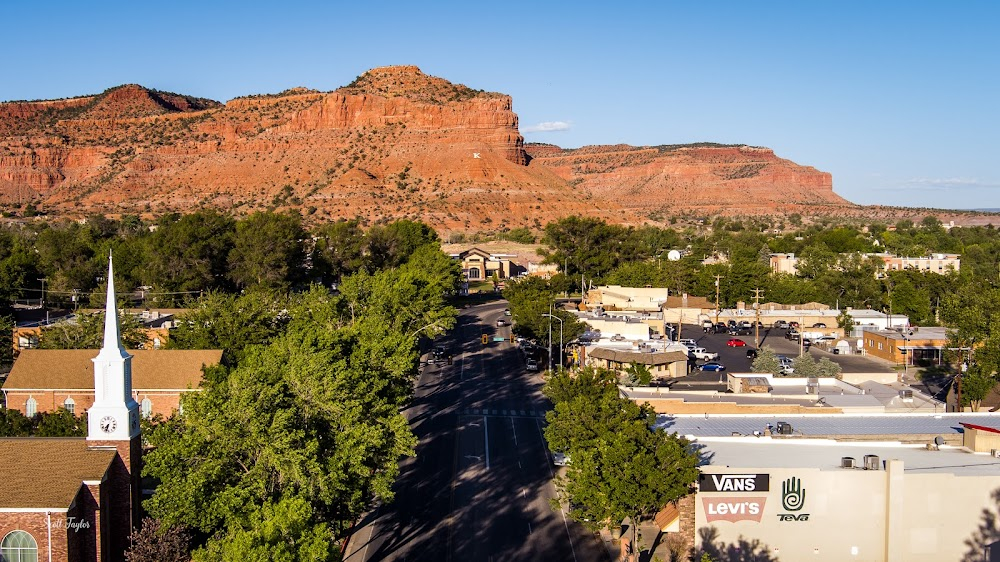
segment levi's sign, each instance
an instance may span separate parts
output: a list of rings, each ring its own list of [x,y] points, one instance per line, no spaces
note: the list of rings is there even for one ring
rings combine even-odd
[[[699,487],[701,492],[765,492],[769,490],[769,474],[708,474],[702,473],[699,477]]]
[[[764,511],[766,497],[753,497],[741,496],[717,497],[702,497],[705,515],[707,522],[720,521],[738,522],[746,520],[760,522]]]

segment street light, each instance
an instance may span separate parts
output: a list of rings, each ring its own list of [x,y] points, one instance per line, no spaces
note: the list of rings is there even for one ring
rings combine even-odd
[[[36,280],[41,281],[41,297],[40,302],[41,308],[45,309],[45,283],[47,280],[47,278],[40,278]]]
[[[541,315],[560,321],[560,348],[559,352],[560,360],[560,367],[562,368],[564,364],[563,361],[563,319],[557,316],[550,314],[545,314]],[[551,346],[549,352],[551,355]],[[550,368],[551,366],[551,359],[550,361]],[[550,324],[551,326],[551,319]]]

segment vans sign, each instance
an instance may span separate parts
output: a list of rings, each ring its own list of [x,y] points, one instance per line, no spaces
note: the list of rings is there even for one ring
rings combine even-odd
[[[702,497],[704,511],[707,522],[720,521],[727,521],[734,522],[746,520],[760,522],[762,518],[767,497],[751,497],[741,496],[739,497]]]
[[[699,487],[701,492],[765,492],[769,490],[769,474],[707,474],[703,473],[699,475]]]

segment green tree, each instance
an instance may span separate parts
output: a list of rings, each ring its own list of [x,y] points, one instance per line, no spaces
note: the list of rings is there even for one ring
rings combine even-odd
[[[33,429],[32,419],[27,417],[18,410],[4,407],[6,408],[0,408],[0,437],[20,437],[31,436]]]
[[[61,407],[53,412],[42,412],[36,415],[33,434],[37,437],[81,437],[87,435],[87,421],[85,416],[77,416]]]
[[[641,405],[621,397],[610,373],[587,368],[578,374],[564,371],[553,376],[546,385],[545,392],[554,402],[554,409],[546,414],[545,437],[551,450],[566,453],[573,459],[566,476],[557,480],[560,497],[574,506],[570,516],[595,528],[630,517],[634,521],[654,513],[666,504],[687,494],[698,473],[697,456],[692,453],[686,440],[654,426],[655,414],[649,404]],[[578,376],[578,381],[567,380]]]
[[[201,298],[185,312],[178,316],[176,328],[172,330],[167,346],[172,349],[222,349],[224,353],[224,363],[230,365],[238,363],[246,348],[252,345],[266,344],[283,331],[289,320],[287,310],[288,298],[271,292],[259,290],[252,290],[239,295],[220,293],[210,293]]]
[[[357,361],[352,349],[368,334],[315,324],[311,330],[295,329],[273,339],[269,345],[251,346],[228,376],[183,399],[184,414],[156,426],[148,438],[155,449],[145,457],[145,473],[162,481],[154,497],[145,503],[149,512],[168,526],[185,526],[209,539],[194,551],[194,560],[242,560],[249,553],[257,560],[335,560],[336,542],[373,500],[390,501],[393,483],[399,472],[398,459],[413,452],[414,439],[396,403],[383,399],[379,387],[386,382],[386,366]]]
[[[232,248],[228,255],[229,277],[239,288],[256,287],[284,291],[305,280],[304,232],[299,215],[257,212],[237,223]]]
[[[364,255],[365,235],[357,220],[350,221],[339,221],[322,225],[316,233],[317,240],[315,253],[317,266],[326,284],[339,282],[342,277],[360,270],[364,264]]]
[[[758,351],[758,355],[752,362],[751,367],[751,371],[757,373],[764,373],[779,374],[781,370],[781,365],[776,353],[772,347],[768,346],[762,346]]]
[[[648,386],[652,380],[652,375],[649,366],[634,362],[631,362],[625,370],[625,375],[627,379],[626,383],[630,386]]]
[[[166,216],[158,223],[157,228],[147,240],[147,260],[141,277],[146,285],[153,286],[156,293],[182,293],[175,296],[183,298],[185,293],[223,289],[227,287],[228,258],[236,228],[234,220],[213,210],[201,210],[179,217],[171,215]],[[158,302],[170,303],[180,300],[171,295],[162,295]]]

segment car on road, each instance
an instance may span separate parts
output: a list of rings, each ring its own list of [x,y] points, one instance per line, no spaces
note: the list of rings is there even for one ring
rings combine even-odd
[[[702,347],[696,347],[689,352],[697,359],[705,361],[711,361],[719,359],[719,354],[715,352],[711,352]]]
[[[531,371],[539,371],[539,365],[537,360],[530,358],[526,360],[526,370]]]
[[[709,362],[697,367],[701,371],[714,372],[718,372],[725,371],[726,367],[722,364],[717,362]]]
[[[435,358],[439,358],[444,356],[445,354],[446,356],[446,350],[444,346],[436,346],[433,350],[433,355]]]
[[[504,316],[511,316],[511,312],[509,308],[508,308],[503,311]]]
[[[552,454],[552,461],[555,466],[567,466],[571,464],[571,460],[570,456],[563,453],[556,452]]]
[[[756,359],[758,356],[758,350],[754,348],[748,348],[746,351],[746,357],[751,360]]]
[[[740,339],[736,338],[732,338],[727,341],[727,346],[732,347],[745,347],[747,346],[746,342]]]
[[[498,320],[497,318],[496,324],[498,327],[502,327],[507,325],[510,323],[503,318],[499,318]]]

